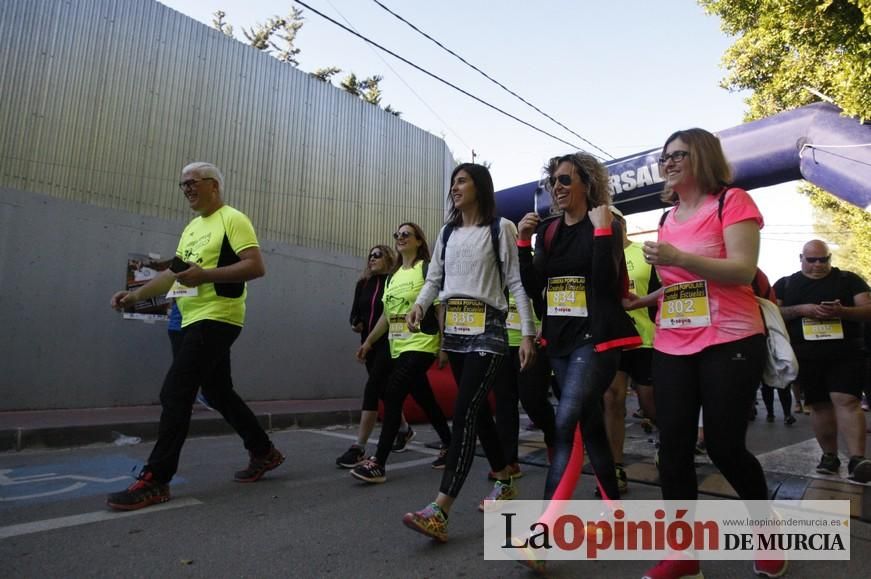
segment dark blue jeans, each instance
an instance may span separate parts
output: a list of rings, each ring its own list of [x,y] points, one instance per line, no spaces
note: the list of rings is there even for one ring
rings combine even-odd
[[[250,409],[234,390],[231,376],[230,355],[231,346],[241,332],[241,327],[217,321],[207,320],[194,323],[182,329],[173,362],[166,376],[160,395],[162,410],[157,440],[149,458],[146,468],[153,473],[155,480],[168,483],[177,471],[181,451],[190,427],[191,413],[197,390],[201,388],[211,407],[218,411],[242,438],[246,449],[258,456],[269,452],[272,443]]]
[[[614,464],[605,427],[603,411],[603,395],[615,376],[619,359],[619,351],[594,352],[593,344],[576,348],[569,356],[551,357],[550,361],[556,375],[561,391],[556,416],[555,446],[546,482],[544,499],[551,499],[565,472],[571,452],[576,427],[580,426],[584,444],[594,471],[608,498],[619,498]]]

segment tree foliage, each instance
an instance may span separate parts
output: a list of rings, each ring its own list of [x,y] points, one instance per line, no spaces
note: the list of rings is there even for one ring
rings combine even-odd
[[[335,75],[341,72],[341,68],[334,67],[329,67],[319,68],[314,71],[309,73],[311,75],[319,80],[326,82],[330,82],[331,78]]]
[[[834,103],[846,113],[863,121],[871,120],[871,0],[698,0],[706,11],[720,17],[723,30],[737,39],[724,55],[723,62],[728,72],[721,85],[730,90],[751,90],[746,120],[755,120],[824,99]],[[871,280],[871,214],[839,199],[817,187],[804,183],[799,190],[808,196],[817,216],[817,230],[826,232],[825,237],[838,244],[836,256],[841,264]]]
[[[302,10],[292,6],[290,13],[285,17],[274,16],[268,19],[266,23],[259,23],[247,30],[243,29],[243,33],[245,37],[253,47],[274,55],[279,61],[298,66],[299,64],[296,58],[301,49],[295,47],[296,35],[303,25]]]
[[[229,25],[225,20],[226,13],[220,10],[213,12],[212,26],[226,36],[232,38],[234,37],[232,25]]]
[[[699,0],[706,11],[721,18],[723,31],[738,38],[724,56],[724,63],[730,74],[721,83],[728,89],[751,89],[755,93],[748,99],[750,119],[757,119],[819,100],[815,93],[828,97],[847,114],[865,120],[871,118],[871,0]]]
[[[303,11],[293,6],[290,13],[285,17],[273,16],[264,23],[259,23],[248,29],[243,29],[243,34],[250,45],[257,49],[271,54],[281,61],[298,67],[299,63],[296,57],[301,51],[296,45],[297,34],[304,25]],[[367,103],[380,106],[382,95],[379,83],[384,79],[379,75],[374,75],[361,80],[352,72],[347,75],[339,84],[340,88],[360,98]],[[227,36],[234,37],[233,27],[225,21],[226,13],[218,9],[213,15],[212,26]],[[322,81],[331,83],[332,77],[343,71],[339,67],[332,66],[317,69],[309,74]],[[382,110],[396,116],[401,116],[400,112],[387,105]]]
[[[818,220],[816,226],[818,230],[826,232],[825,237],[838,246],[833,249],[836,265],[854,272],[871,282],[871,230],[871,219],[865,210],[842,200],[817,187],[807,185],[802,187],[816,210]]]

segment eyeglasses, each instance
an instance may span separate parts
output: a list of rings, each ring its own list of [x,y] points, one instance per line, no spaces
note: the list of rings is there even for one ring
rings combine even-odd
[[[404,231],[394,232],[393,237],[395,240],[402,239],[406,239],[410,237],[415,236],[416,238],[416,234],[414,232]]]
[[[368,259],[370,260],[375,259],[379,259],[383,257],[383,254],[379,251],[373,251],[373,252],[369,254]]]
[[[214,178],[203,178],[201,179],[191,179],[178,183],[179,188],[184,191],[191,189],[197,184],[203,181],[209,180],[214,181]]]
[[[805,261],[812,264],[815,263],[827,263],[830,261],[831,255],[819,257],[804,257]]]
[[[569,187],[572,183],[572,176],[569,174],[563,174],[558,176],[550,176],[549,181],[550,187],[553,188],[557,182],[566,187]]]
[[[676,163],[678,163],[688,156],[690,152],[681,150],[677,150],[669,154],[665,154],[658,159],[659,165],[666,165],[670,159]]]

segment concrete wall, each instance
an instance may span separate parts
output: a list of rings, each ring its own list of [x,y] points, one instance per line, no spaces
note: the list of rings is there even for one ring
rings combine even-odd
[[[192,161],[210,161],[222,169],[235,206],[249,216],[263,239],[362,257],[372,244],[388,239],[394,225],[411,217],[429,231],[441,225],[453,158],[443,140],[387,112],[153,0],[0,0],[0,186],[163,219],[187,220],[189,210],[176,185],[180,168]]]
[[[98,407],[155,403],[170,360],[170,349],[165,324],[125,320],[108,306],[111,293],[124,287],[127,254],[156,252],[168,257],[173,254],[184,223],[109,209],[7,188],[0,188],[0,390],[0,410]],[[306,399],[359,396],[366,371],[352,358],[360,338],[349,330],[348,315],[354,284],[362,266],[360,258],[261,240],[268,275],[249,284],[247,324],[233,349],[234,378],[237,390],[247,400]],[[225,202],[233,204],[232,190],[227,192]]]

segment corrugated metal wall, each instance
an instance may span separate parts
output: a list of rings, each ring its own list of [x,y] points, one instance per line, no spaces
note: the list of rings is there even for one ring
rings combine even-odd
[[[0,0],[0,185],[155,217],[186,220],[191,215],[176,185],[180,167],[193,160],[213,161],[226,173],[225,201],[250,215],[261,237],[292,244],[360,255],[374,243],[387,241],[397,222],[416,219],[432,236],[443,220],[445,194],[453,160],[444,141],[334,87],[151,0]]]

